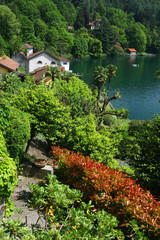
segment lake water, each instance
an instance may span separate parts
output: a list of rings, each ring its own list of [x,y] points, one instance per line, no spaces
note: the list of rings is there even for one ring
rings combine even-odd
[[[147,119],[152,119],[154,114],[160,114],[160,102],[159,104],[160,96],[160,79],[155,79],[154,74],[156,70],[160,69],[160,56],[156,56],[140,56],[132,57],[126,56],[114,57],[110,57],[106,56],[98,59],[89,59],[81,61],[73,61],[70,68],[75,73],[83,74],[83,81],[89,85],[93,83],[93,73],[96,66],[101,66],[105,67],[109,64],[113,64],[117,66],[117,71],[116,76],[112,80],[110,90],[110,95],[113,95],[115,90],[120,91],[121,98],[117,100],[114,100],[110,103],[116,108],[126,108],[130,111],[129,116],[130,119],[140,119],[138,120]]]

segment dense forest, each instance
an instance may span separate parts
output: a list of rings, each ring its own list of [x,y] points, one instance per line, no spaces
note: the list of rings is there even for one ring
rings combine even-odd
[[[82,58],[87,55],[94,57],[99,57],[102,53],[115,54],[122,54],[129,47],[134,48],[139,52],[160,53],[160,35],[159,31],[160,19],[160,1],[146,1],[142,0],[138,1],[108,0],[75,0],[71,1],[65,0],[46,0],[42,1],[22,0],[17,1],[3,0],[0,6],[0,54],[4,53],[9,56],[21,49],[23,43],[26,42],[34,46],[34,51],[45,49],[50,53],[58,56],[61,55],[70,58]],[[99,25],[95,28],[91,30],[91,24],[97,19],[99,19]],[[118,41],[119,45],[116,44]]]

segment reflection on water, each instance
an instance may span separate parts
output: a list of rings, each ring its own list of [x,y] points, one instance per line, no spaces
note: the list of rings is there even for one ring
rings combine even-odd
[[[121,108],[126,108],[130,110],[129,119],[152,119],[154,114],[156,113],[160,114],[160,102],[159,104],[160,96],[160,79],[154,79],[154,72],[160,68],[160,56],[145,56],[128,57],[121,56],[119,57],[104,57],[97,59],[90,59],[81,61],[77,61],[71,62],[71,69],[76,73],[83,73],[83,80],[89,85],[93,83],[93,72],[96,66],[101,66],[105,67],[109,64],[113,64],[117,66],[117,72],[116,77],[114,77],[111,83],[110,94],[113,94],[116,89],[121,93],[121,98],[112,102],[113,106]]]

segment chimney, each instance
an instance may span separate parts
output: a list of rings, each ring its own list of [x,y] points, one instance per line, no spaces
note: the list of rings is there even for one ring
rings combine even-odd
[[[24,48],[28,49],[27,50],[27,57],[32,54],[33,54],[33,46],[30,45],[26,43],[25,45],[24,43]]]

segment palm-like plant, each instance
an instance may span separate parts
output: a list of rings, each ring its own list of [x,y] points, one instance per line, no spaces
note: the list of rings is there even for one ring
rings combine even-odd
[[[93,74],[94,76],[94,83],[97,87],[98,88],[98,92],[97,101],[99,101],[101,92],[102,85],[103,86],[108,78],[106,68],[102,67],[103,66],[98,66],[94,72]]]
[[[109,92],[111,81],[114,76],[116,76],[116,73],[117,67],[114,65],[111,64],[106,67],[106,68],[108,79],[108,83],[107,94]]]
[[[61,73],[58,67],[56,67],[48,66],[47,72],[46,75],[48,76],[52,76],[52,80],[53,82],[55,78],[60,78],[61,74]]]

